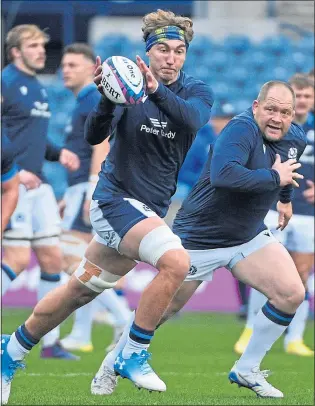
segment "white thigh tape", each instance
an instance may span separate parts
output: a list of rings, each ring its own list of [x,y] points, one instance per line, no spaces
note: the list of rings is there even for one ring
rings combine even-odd
[[[168,251],[174,249],[184,249],[181,242],[180,238],[174,234],[168,226],[159,226],[148,233],[141,241],[139,248],[139,256],[141,260],[150,264],[155,267],[159,259]]]
[[[34,246],[38,247],[39,246],[58,246],[60,241],[59,239],[60,238],[55,236],[53,237],[42,237],[31,240],[31,245]]]
[[[62,234],[60,238],[60,244],[64,255],[69,255],[81,258],[83,257],[86,249],[88,245],[84,240],[70,234]]]
[[[121,277],[120,275],[115,275],[107,271],[103,270],[94,264],[93,264],[84,258],[77,269],[74,274],[80,282],[86,286],[90,289],[98,293],[100,293],[107,289],[113,288]]]

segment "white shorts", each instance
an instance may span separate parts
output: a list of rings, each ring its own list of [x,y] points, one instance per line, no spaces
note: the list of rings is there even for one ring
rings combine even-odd
[[[271,230],[275,237],[286,247],[288,251],[294,252],[305,253],[314,253],[314,217],[305,215],[293,214],[293,215],[288,224],[284,230],[276,230],[278,223],[278,211],[270,210],[267,215],[265,219],[265,223],[267,227]]]
[[[59,214],[58,205],[52,187],[47,184],[41,184],[38,189],[26,190],[23,184],[19,186],[19,197],[17,207],[12,215],[7,229],[4,233],[3,241],[3,245],[17,245],[30,246],[31,242],[36,244],[36,241],[45,238],[49,238],[58,237],[61,231],[61,220]]]
[[[92,233],[92,226],[84,223],[83,216],[83,206],[85,201],[86,195],[87,190],[90,182],[83,182],[78,184],[71,186],[67,189],[63,199],[64,199],[66,205],[62,222],[62,230],[74,230],[86,233]]]
[[[269,230],[264,230],[254,238],[246,243],[232,247],[211,249],[207,250],[187,250],[190,256],[191,262],[191,267],[185,281],[197,280],[206,281],[212,281],[214,271],[220,268],[224,267],[230,270],[241,260],[270,243],[278,242]]]

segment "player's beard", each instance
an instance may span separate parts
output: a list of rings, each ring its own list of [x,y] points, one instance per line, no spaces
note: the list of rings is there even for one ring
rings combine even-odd
[[[43,69],[45,67],[40,67],[34,66],[34,65],[29,63],[28,59],[25,57],[23,53],[21,53],[21,58],[23,63],[26,67],[27,69],[31,71],[35,74],[38,71]]]

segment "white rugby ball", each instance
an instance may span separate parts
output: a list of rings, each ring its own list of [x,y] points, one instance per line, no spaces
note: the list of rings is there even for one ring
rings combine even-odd
[[[113,56],[106,59],[105,63],[102,64],[102,77],[101,82],[105,96],[113,102],[113,103],[125,106],[132,106],[141,103],[145,94],[143,76],[140,70],[136,64],[128,58],[121,56]]]

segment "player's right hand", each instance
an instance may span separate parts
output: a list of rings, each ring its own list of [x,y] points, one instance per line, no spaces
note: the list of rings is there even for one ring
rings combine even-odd
[[[305,177],[304,176],[294,171],[302,166],[301,165],[300,163],[297,163],[296,159],[289,159],[283,163],[281,162],[281,158],[279,154],[276,154],[276,158],[274,163],[272,167],[272,169],[276,170],[279,174],[280,180],[280,186],[282,187],[291,184],[295,187],[299,187],[299,186],[298,182],[294,179],[302,179]]]
[[[40,178],[36,175],[31,172],[25,170],[21,170],[19,173],[20,183],[24,185],[27,190],[29,190],[37,188],[41,185],[42,182]]]
[[[101,86],[102,72],[102,64],[100,56],[97,56],[96,59],[94,75],[94,82],[96,85],[99,92],[100,92],[102,96],[105,96],[102,85]]]

